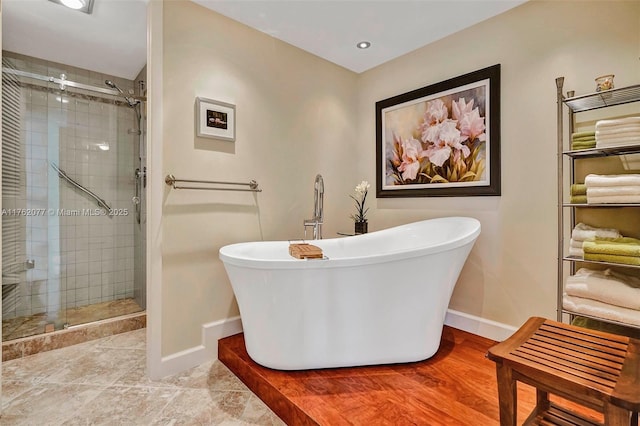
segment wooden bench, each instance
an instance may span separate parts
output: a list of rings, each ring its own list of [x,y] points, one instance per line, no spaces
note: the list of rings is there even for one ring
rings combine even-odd
[[[511,337],[489,349],[487,357],[496,363],[501,426],[515,426],[517,419],[517,380],[536,388],[537,404],[530,416],[525,421],[524,425],[603,425],[584,416],[549,401],[549,393],[600,412],[604,414],[604,426],[637,426],[640,407],[640,340],[608,333],[591,330],[533,316]]]

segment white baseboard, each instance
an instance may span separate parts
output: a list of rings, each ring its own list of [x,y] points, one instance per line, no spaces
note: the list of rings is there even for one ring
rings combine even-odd
[[[172,375],[186,370],[218,357],[218,340],[242,332],[242,325],[240,316],[220,320],[202,325],[202,344],[192,348],[163,357],[161,363],[161,377]],[[457,311],[448,309],[445,319],[445,325],[497,341],[503,341],[515,332],[517,328]]]
[[[517,329],[517,328],[504,324],[450,309],[448,309],[445,319],[445,324],[451,327],[490,339],[497,341],[503,341],[512,335]]]
[[[242,332],[242,324],[239,315],[231,318],[220,320],[202,325],[202,344],[192,348],[163,357],[161,361],[161,377],[169,376],[199,365],[210,360],[218,359],[218,340]]]

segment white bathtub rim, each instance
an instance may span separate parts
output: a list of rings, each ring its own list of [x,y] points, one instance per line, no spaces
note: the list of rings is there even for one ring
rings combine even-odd
[[[434,245],[406,250],[389,252],[365,256],[316,259],[296,259],[288,255],[288,249],[289,241],[283,241],[247,242],[231,244],[223,247],[219,250],[219,258],[226,264],[256,269],[317,269],[355,266],[390,262],[403,259],[408,259],[457,249],[475,241],[481,233],[481,225],[477,219],[466,217],[448,217],[444,218],[429,219],[426,221],[449,219],[462,219],[474,222],[474,227],[464,235],[457,236],[453,239]],[[233,252],[239,248],[244,247],[249,244],[270,244],[287,255],[276,259],[263,259],[234,256]],[[313,243],[321,247],[324,241],[328,243],[346,238],[369,238],[379,232],[386,232],[395,228],[412,225],[411,223],[366,234],[346,237],[320,240],[314,240]]]
[[[252,269],[314,269],[337,268],[345,268],[363,265],[376,264],[381,264],[425,256],[436,253],[445,253],[449,251],[455,250],[472,242],[476,237],[474,236],[467,239],[462,243],[449,246],[444,250],[439,246],[429,247],[429,250],[423,249],[406,252],[401,252],[387,253],[383,255],[373,255],[365,257],[356,257],[313,259],[271,259],[267,260],[261,259],[249,259],[226,256],[220,252],[220,259],[227,264]],[[286,252],[288,244],[282,249]]]

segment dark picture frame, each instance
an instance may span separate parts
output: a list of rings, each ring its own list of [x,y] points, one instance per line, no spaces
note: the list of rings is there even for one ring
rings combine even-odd
[[[500,174],[500,64],[482,69],[376,102],[376,197],[485,196],[497,196],[501,195]]]

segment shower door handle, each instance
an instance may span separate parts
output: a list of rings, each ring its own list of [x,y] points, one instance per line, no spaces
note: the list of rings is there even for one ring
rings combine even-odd
[[[7,263],[3,264],[3,274],[8,274],[24,272],[30,269],[35,269],[35,260],[30,259],[22,262]]]
[[[141,224],[141,201],[140,197],[141,191],[141,187],[146,176],[145,175],[146,173],[139,168],[136,168],[135,173],[135,195],[131,201],[135,204],[136,220],[137,224]]]
[[[15,285],[20,283],[24,281],[24,278],[20,278],[19,274],[28,270],[35,268],[35,260],[30,259],[23,262],[18,262],[3,264],[2,276],[1,285],[4,286]]]

